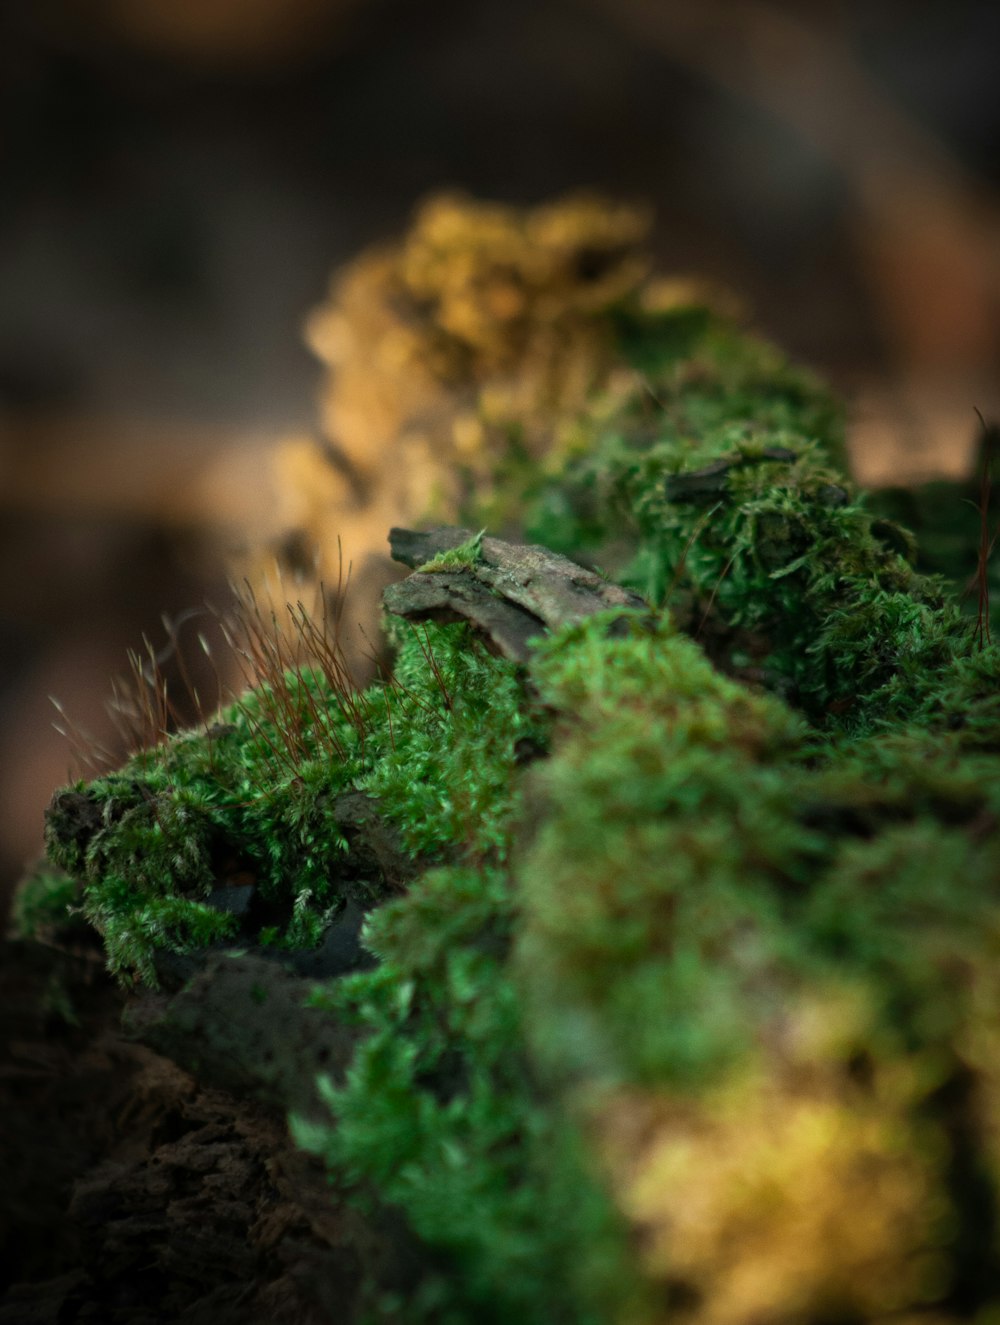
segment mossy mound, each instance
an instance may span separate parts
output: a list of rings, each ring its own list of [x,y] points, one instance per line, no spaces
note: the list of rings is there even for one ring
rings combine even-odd
[[[311,1003],[358,1032],[351,1064],[323,1086],[329,1117],[299,1117],[295,1131],[360,1203],[395,1207],[423,1249],[419,1269],[406,1291],[370,1284],[368,1318],[407,1321],[773,1323],[990,1321],[1000,1310],[1000,699],[1000,649],[980,646],[951,586],[916,569],[914,539],[872,507],[843,474],[839,417],[824,390],[777,354],[702,307],[657,310],[627,296],[596,309],[624,372],[572,404],[549,453],[526,451],[512,415],[463,493],[471,528],[523,533],[638,593],[609,608],[594,589],[600,578],[530,554],[594,603],[578,613],[505,569],[521,553],[459,530],[413,591],[388,597],[394,611],[435,620],[396,627],[394,673],[355,695],[318,667],[273,674],[208,725],[138,755],[119,773],[60,793],[49,815],[49,849],[120,972],[156,980],[162,950],[224,945],[292,956],[333,932],[351,907],[365,911],[363,962],[319,982]],[[67,902],[49,876],[25,913]],[[538,627],[509,629],[511,611]]]

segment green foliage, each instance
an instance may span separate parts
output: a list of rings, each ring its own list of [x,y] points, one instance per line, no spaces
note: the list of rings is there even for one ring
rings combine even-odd
[[[996,1072],[1000,889],[998,739],[995,650],[958,660],[942,678],[941,695],[963,695],[965,723],[957,727],[932,704],[918,723],[820,746],[786,705],[727,680],[667,621],[612,639],[598,619],[549,639],[532,673],[544,701],[558,713],[551,757],[532,777],[533,827],[517,862],[520,920],[514,960],[533,1065],[571,1111],[596,1111],[598,1131],[638,1093],[647,1132],[662,1111],[672,1182],[651,1186],[633,1155],[612,1178],[627,1209],[643,1196],[647,1237],[674,1229],[687,1202],[719,1211],[673,1237],[675,1263],[656,1261],[656,1273],[694,1295],[724,1291],[720,1278],[745,1257],[770,1256],[793,1288],[804,1255],[818,1257],[814,1304],[820,1309],[825,1275],[837,1277],[837,1238],[813,1250],[779,1217],[766,1235],[770,1213],[802,1201],[827,1210],[828,1225],[850,1227],[856,1191],[838,1188],[838,1174],[858,1164],[896,1166],[895,1184],[865,1196],[879,1279],[901,1285],[920,1256],[937,1257],[936,1301],[953,1283],[989,1302],[998,1267],[996,1246],[980,1229],[1000,1194],[1000,1155],[992,1138],[1000,1103]],[[816,1168],[809,1141],[784,1175],[772,1169],[755,1239],[734,1245],[725,1230],[760,1164],[774,1166],[759,1108],[791,1129],[798,1108],[831,1118],[828,1167]],[[859,1275],[847,1299],[858,1312],[877,1289]],[[714,1180],[698,1158],[702,1144],[727,1157]],[[901,1303],[928,1301],[916,1287],[899,1289]],[[883,1140],[862,1119],[874,1106]],[[919,1219],[904,1228],[895,1200]],[[961,1169],[941,1161],[961,1145]]]
[[[797,885],[818,845],[816,834],[789,814],[787,773],[803,736],[803,725],[775,699],[750,693],[714,670],[695,645],[664,621],[651,630],[636,622],[629,637],[608,639],[598,619],[549,640],[536,668],[535,677],[546,702],[565,716],[556,753],[538,774],[532,795],[543,808],[520,878],[527,914],[518,967],[539,1011],[529,1025],[541,1054],[558,1074],[619,1081],[663,1076],[678,1082],[702,1082],[743,1055],[755,1009],[744,988],[747,964],[764,976],[772,960],[772,939],[782,923],[782,892]],[[718,960],[734,935],[740,935],[738,959]]]
[[[941,667],[968,644],[968,634],[956,607],[946,601],[939,582],[917,574],[900,553],[902,534],[867,512],[812,439],[784,429],[764,432],[730,420],[692,438],[676,433],[666,415],[651,420],[639,445],[627,422],[597,439],[588,456],[574,460],[535,497],[530,516],[530,537],[603,563],[607,546],[620,560],[615,576],[658,603],[668,603],[682,626],[703,643],[715,663],[736,675],[752,675],[794,700],[814,721],[861,731],[887,715],[904,716]]]
[[[957,658],[952,666],[938,676],[937,685],[924,689],[920,708],[914,716],[914,723],[934,731],[948,733],[956,748],[963,750],[979,750],[995,754],[1000,750],[1000,647],[973,649]]]
[[[856,968],[869,973],[876,950],[895,960],[897,971],[883,982],[891,1002],[906,966],[919,971],[926,962],[899,933],[948,926],[974,934],[1000,900],[1000,858],[988,833],[1000,815],[996,758],[962,748],[963,731],[908,729],[826,748],[820,760],[803,724],[778,700],[751,693],[714,670],[694,645],[665,622],[650,631],[637,622],[628,638],[608,639],[597,620],[548,640],[533,673],[544,701],[566,716],[555,730],[556,752],[535,776],[531,790],[538,820],[519,878],[527,917],[519,965],[539,1007],[531,1034],[547,1037],[543,1056],[565,1073],[704,1085],[751,1044],[777,988]],[[1000,735],[994,694],[981,711],[967,704],[970,729],[979,734],[992,718],[993,741]],[[957,663],[958,677],[997,667],[997,651]]]
[[[299,1139],[325,1155],[333,1171],[402,1209],[417,1236],[441,1250],[451,1268],[428,1276],[415,1298],[406,1300],[404,1319],[526,1321],[597,1321],[595,1299],[608,1291],[602,1280],[622,1257],[610,1208],[583,1164],[573,1132],[541,1105],[522,1048],[517,994],[505,968],[514,917],[505,862],[519,800],[517,768],[521,743],[541,745],[546,725],[527,702],[518,668],[486,653],[463,626],[406,633],[394,677],[403,694],[418,699],[418,720],[395,728],[394,743],[362,785],[399,826],[410,849],[428,859],[447,851],[469,863],[427,872],[403,898],[380,907],[366,926],[365,943],[381,960],[374,971],[346,978],[318,994],[318,1003],[367,1029],[343,1090],[326,1092],[336,1121],[323,1129],[299,1124]],[[575,1249],[584,1241],[596,1251],[588,1267],[574,1267]],[[392,1312],[377,1294],[371,1305],[374,1318]]]

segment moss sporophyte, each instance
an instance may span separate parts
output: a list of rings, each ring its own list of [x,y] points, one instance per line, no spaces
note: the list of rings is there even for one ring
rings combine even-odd
[[[295,617],[313,660],[295,663],[267,613],[250,614],[257,682],[209,722],[140,751],[121,769],[58,793],[47,818],[50,867],[23,895],[20,913],[37,928],[75,906],[103,938],[112,969],[148,985],[230,949],[317,976],[305,1016],[351,1029],[350,1053],[322,1082],[323,1110],[297,1109],[293,1131],[364,1208],[398,1211],[421,1255],[402,1289],[372,1278],[363,1307],[371,1320],[624,1322],[985,1321],[1000,1310],[1000,650],[973,634],[956,585],[918,568],[918,543],[844,475],[840,412],[813,378],[706,306],[657,300],[639,263],[587,303],[579,245],[599,228],[600,211],[546,211],[544,281],[558,268],[573,332],[531,391],[478,401],[484,448],[450,492],[456,528],[393,532],[396,555],[420,571],[385,593],[394,665],[364,690],[353,689],[321,622]],[[517,243],[541,223],[452,204],[391,269],[435,289],[408,324],[440,388],[477,354],[486,391],[493,371],[521,371],[473,314],[494,269],[534,279]],[[248,1020],[271,1004],[251,980]]]

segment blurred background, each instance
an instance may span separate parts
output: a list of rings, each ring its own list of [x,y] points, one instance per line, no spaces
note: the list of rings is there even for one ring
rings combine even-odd
[[[822,372],[849,400],[855,472],[867,484],[963,472],[971,463],[978,421],[1000,411],[1000,9],[994,0],[828,0],[817,4],[722,0],[283,0],[37,0],[0,9],[0,906],[39,846],[43,808],[70,765],[66,741],[53,730],[50,693],[96,738],[113,743],[104,709],[110,677],[145,633],[162,640],[161,612],[179,615],[221,590],[221,546],[255,516],[257,461],[281,438],[310,428],[321,370],[302,343],[302,322],[324,296],[332,270],[375,241],[400,234],[418,200],[441,187],[514,203],[535,203],[583,187],[655,206],[655,256],[663,272],[699,273],[736,291],[761,329]]]

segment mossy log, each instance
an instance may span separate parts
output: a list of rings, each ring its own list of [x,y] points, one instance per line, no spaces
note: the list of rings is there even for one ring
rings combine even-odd
[[[358,1319],[717,1325],[989,1321],[1000,1308],[1000,652],[948,582],[917,569],[914,539],[856,491],[843,470],[839,414],[824,390],[774,351],[706,308],[657,304],[639,274],[614,263],[620,275],[594,304],[572,300],[566,355],[585,344],[590,386],[562,393],[555,349],[537,392],[479,397],[481,437],[494,440],[452,487],[454,527],[392,536],[414,575],[386,593],[395,657],[391,672],[358,694],[320,662],[266,675],[214,723],[138,753],[123,770],[57,796],[48,823],[51,872],[23,902],[38,924],[73,902],[103,937],[111,966],[126,980],[165,985],[203,954],[185,987],[155,996],[145,1032],[207,1075],[292,1106],[294,1137],[325,1160],[339,1191],[398,1212],[420,1250],[418,1271],[401,1288],[369,1275]],[[487,336],[482,290],[556,278],[517,246],[514,222],[471,214],[472,258],[457,220],[385,284],[441,282],[442,295],[407,305],[409,340],[428,349],[424,386],[444,393],[478,353],[499,374],[519,363]],[[259,1025],[254,981],[276,993],[277,1022]],[[451,284],[448,241],[464,255]]]

